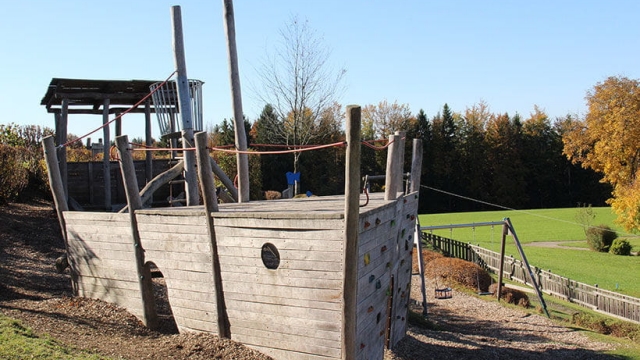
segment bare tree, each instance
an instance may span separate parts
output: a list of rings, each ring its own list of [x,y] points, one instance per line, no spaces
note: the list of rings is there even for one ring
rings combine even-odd
[[[346,70],[342,69],[335,71],[328,62],[331,53],[319,36],[310,28],[307,20],[301,21],[296,17],[292,17],[288,23],[280,32],[280,42],[275,46],[273,54],[267,54],[257,70],[260,83],[256,90],[257,97],[266,104],[271,104],[278,116],[277,122],[269,129],[271,141],[289,145],[293,147],[310,144],[318,137],[322,112],[333,105],[339,91]],[[298,172],[298,164],[301,153],[296,153],[294,156],[293,171]]]

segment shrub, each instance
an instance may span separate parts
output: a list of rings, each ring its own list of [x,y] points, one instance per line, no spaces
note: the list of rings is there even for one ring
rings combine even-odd
[[[425,266],[432,260],[438,258],[442,258],[445,256],[440,253],[424,249],[422,251],[422,255],[423,263]],[[414,251],[412,255],[412,269],[413,273],[418,273],[419,271],[418,266],[417,251]]]
[[[264,198],[267,200],[277,200],[282,198],[282,196],[280,192],[279,191],[269,190],[267,191],[265,191]]]
[[[500,298],[509,303],[521,306],[525,308],[529,308],[530,302],[528,296],[525,292],[516,289],[510,288],[503,286],[501,290],[501,294]],[[489,292],[495,294],[497,291],[497,283],[489,285]]]
[[[587,242],[590,248],[595,251],[603,252],[607,252],[615,239],[618,237],[617,233],[613,230],[607,225],[598,225],[600,226],[589,227],[586,232]]]
[[[19,193],[23,191],[27,186],[29,182],[29,173],[27,164],[23,161],[22,156],[24,152],[20,148],[8,146],[0,144],[0,204],[17,199]]]
[[[453,282],[477,291],[487,291],[492,280],[489,274],[477,264],[456,258],[436,257],[428,262],[426,266],[426,275],[429,277],[439,279],[447,283]]]
[[[609,250],[610,253],[616,255],[630,255],[631,253],[631,249],[632,247],[628,241],[624,239],[615,239],[612,244]]]

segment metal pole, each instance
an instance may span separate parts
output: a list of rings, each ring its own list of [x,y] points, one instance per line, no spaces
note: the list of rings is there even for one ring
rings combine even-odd
[[[512,236],[514,240],[523,262],[524,262],[530,278],[536,292],[539,300],[547,317],[550,317],[549,313],[548,313],[546,304],[543,298],[542,293],[536,280],[534,276],[524,252],[515,232],[515,230],[509,218],[505,218],[505,223]]]
[[[172,6],[173,43],[175,63],[177,71],[177,76],[178,98],[182,127],[182,144],[184,149],[190,148],[194,148],[194,134],[193,127],[189,84],[187,75],[182,26],[181,11],[180,6]],[[189,151],[185,150],[183,153],[185,164],[185,186],[187,206],[198,205],[199,201],[195,155],[194,151]]]

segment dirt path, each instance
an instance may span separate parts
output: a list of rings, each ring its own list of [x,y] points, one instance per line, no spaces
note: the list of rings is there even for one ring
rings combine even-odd
[[[572,244],[583,243],[585,242],[580,240],[576,241],[564,241],[542,242],[535,242],[527,243],[526,246],[538,247],[553,248],[559,248],[575,250],[584,250],[589,251],[589,248],[571,246]]]

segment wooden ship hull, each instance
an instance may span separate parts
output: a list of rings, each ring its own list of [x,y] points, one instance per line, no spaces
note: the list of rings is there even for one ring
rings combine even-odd
[[[218,212],[212,213],[222,280],[222,291],[231,338],[279,359],[342,359],[342,324],[345,308],[343,301],[344,281],[344,195],[221,205]],[[381,193],[372,194],[368,205],[360,208],[358,225],[357,284],[357,308],[345,310],[356,312],[356,346],[358,359],[382,358],[385,345],[392,346],[405,335],[411,275],[411,255],[416,222],[418,198],[417,192],[386,202]],[[217,300],[211,244],[204,207],[191,207],[136,210],[135,217],[146,263],[154,263],[164,276],[173,315],[180,331],[200,331],[218,333]],[[78,296],[101,299],[121,306],[142,319],[144,312],[136,266],[129,214],[64,211],[67,227],[69,260]],[[263,246],[268,243],[277,249],[279,262],[277,269],[266,268],[262,255]]]

